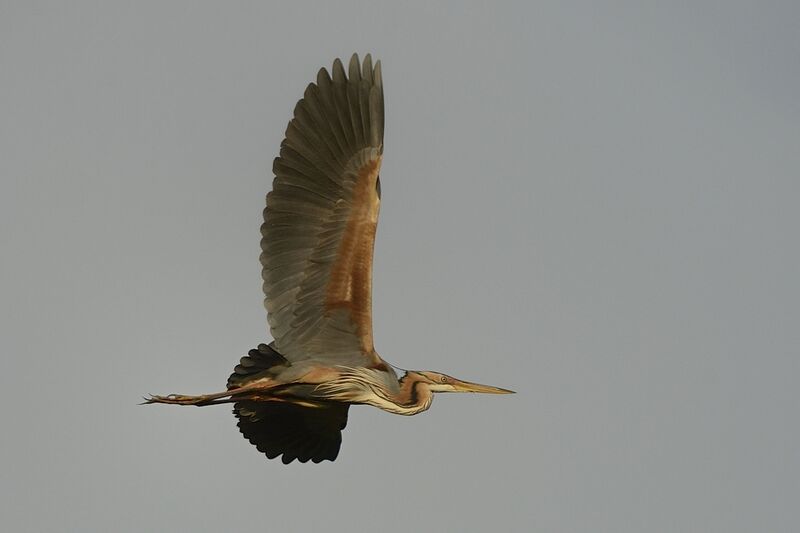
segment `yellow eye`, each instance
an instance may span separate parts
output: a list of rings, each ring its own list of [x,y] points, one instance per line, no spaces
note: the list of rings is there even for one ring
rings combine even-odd
[[[440,380],[442,383],[446,383],[447,381],[447,377],[445,376],[441,376]]]

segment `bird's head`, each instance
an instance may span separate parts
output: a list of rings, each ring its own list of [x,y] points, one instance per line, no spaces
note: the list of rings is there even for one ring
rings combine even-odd
[[[409,374],[415,374],[417,379],[427,385],[432,392],[467,392],[497,394],[512,394],[514,391],[492,386],[463,381],[453,377],[444,374],[431,371],[419,371],[415,372],[409,372]]]

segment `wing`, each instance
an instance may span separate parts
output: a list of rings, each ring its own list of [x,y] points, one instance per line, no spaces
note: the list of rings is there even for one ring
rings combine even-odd
[[[383,149],[383,94],[380,61],[373,68],[370,56],[360,66],[357,55],[352,56],[347,73],[339,59],[333,63],[332,76],[323,68],[296,106],[274,165],[273,189],[268,195],[262,228],[261,257],[263,283],[269,325],[278,351],[290,361],[309,358],[362,356],[372,363],[380,362],[373,348],[371,304],[372,255],[380,203],[379,174]]]
[[[325,460],[334,461],[338,455],[341,443],[341,432],[346,426],[349,404],[332,403],[321,407],[307,407],[281,402],[268,402],[242,401],[234,403],[234,412],[238,419],[238,427],[245,438],[271,459],[281,455],[283,464],[287,464],[296,459],[304,463],[311,459],[315,464]]]

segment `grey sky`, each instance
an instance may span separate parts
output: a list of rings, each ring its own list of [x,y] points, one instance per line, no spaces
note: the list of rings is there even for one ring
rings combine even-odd
[[[704,532],[797,531],[800,526],[799,334],[800,46],[795,2],[695,2],[682,6],[642,2],[446,3],[364,2],[306,3],[19,2],[0,4],[0,321],[4,355],[1,362],[0,521],[3,531],[425,531]],[[294,104],[320,68],[355,51],[382,59],[386,94],[386,145],[382,176],[383,204],[376,248],[374,305],[376,346],[385,359],[404,368],[429,369],[517,390],[517,396],[439,395],[429,412],[408,419],[365,407],[353,408],[337,462],[287,466],[264,458],[239,435],[229,408],[137,407],[144,393],[219,391],[238,358],[267,337],[260,290],[258,229],[272,163]]]

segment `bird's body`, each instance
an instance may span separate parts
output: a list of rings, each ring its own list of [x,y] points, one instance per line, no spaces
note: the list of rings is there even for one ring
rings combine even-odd
[[[429,408],[434,392],[468,392],[507,393],[512,391],[466,382],[436,372],[397,371],[377,354],[373,345],[371,304],[372,256],[381,198],[379,174],[383,151],[383,85],[379,61],[373,66],[369,54],[361,65],[354,54],[346,74],[341,61],[335,60],[331,75],[323,68],[297,105],[273,168],[275,177],[264,214],[261,262],[268,321],[275,341],[252,350],[237,365],[224,392],[197,396],[170,395],[149,397],[147,403],[198,405],[232,402],[243,435],[271,458],[282,455],[283,462],[333,460],[337,456],[349,404],[368,404],[396,414],[413,415]]]
[[[296,403],[300,398],[311,405],[332,401],[350,404],[368,404],[396,414],[411,415],[424,411],[429,407],[432,399],[432,391],[427,387],[419,386],[423,383],[434,385],[433,380],[439,377],[429,377],[431,373],[405,372],[400,377],[388,364],[374,367],[337,365],[333,367],[324,366],[318,362],[310,361],[287,366],[285,362],[278,365],[278,371],[270,370],[246,374],[251,367],[244,367],[241,363],[229,379],[229,390],[254,387],[256,396],[267,390],[273,399],[277,398]],[[248,365],[265,356],[277,358],[278,354],[273,347],[261,344],[244,359],[244,364]]]

